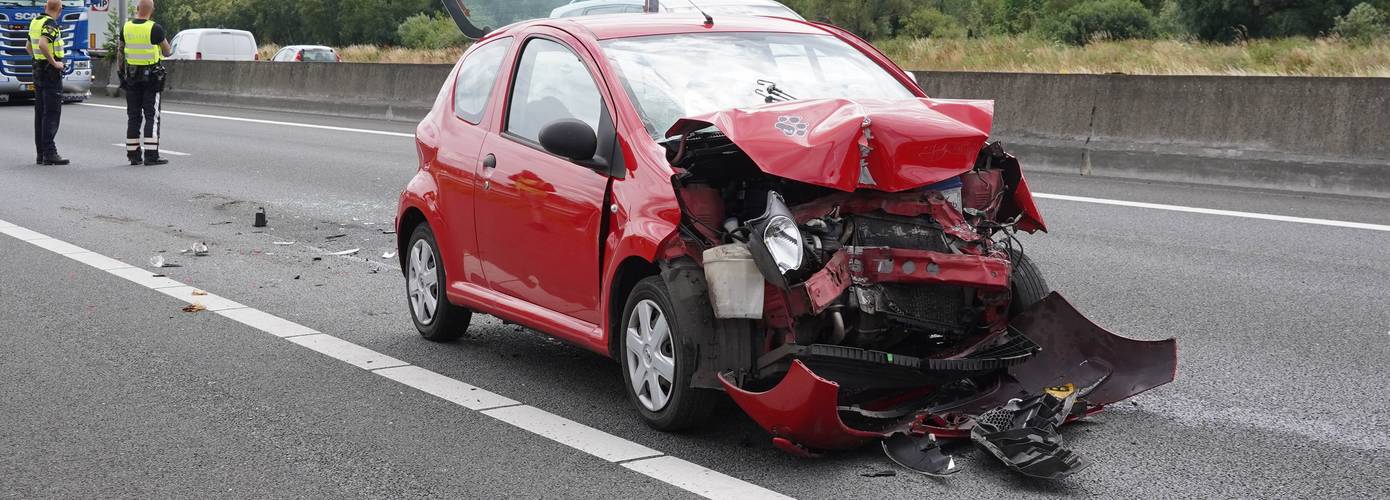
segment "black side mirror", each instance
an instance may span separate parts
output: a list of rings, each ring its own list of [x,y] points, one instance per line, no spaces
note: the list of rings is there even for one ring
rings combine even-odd
[[[594,162],[597,149],[597,139],[596,132],[585,122],[571,118],[567,118],[554,121],[543,127],[539,134],[539,140],[542,147],[549,152],[577,162],[588,164]]]

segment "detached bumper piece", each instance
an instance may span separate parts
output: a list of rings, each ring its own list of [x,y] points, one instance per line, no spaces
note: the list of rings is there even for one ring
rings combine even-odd
[[[973,441],[1010,467],[1027,476],[1048,479],[1063,479],[1090,466],[1089,461],[1063,446],[1063,441],[1059,433],[1059,427],[1073,416],[1074,409],[1084,413],[1086,408],[1074,406],[1076,395],[1072,386],[1068,386],[1069,395],[1060,399],[1049,392],[1026,400],[1013,400],[1004,406],[989,411],[978,417],[970,436]]]
[[[948,359],[926,359],[832,345],[785,346],[764,356],[758,363],[762,369],[791,357],[790,368],[780,382],[765,392],[746,391],[721,374],[721,382],[734,401],[773,436],[778,448],[807,457],[826,450],[851,448],[875,439],[883,440],[884,451],[897,463],[925,474],[941,476],[956,472],[955,461],[938,447],[937,438],[969,438],[1013,469],[1031,477],[1061,479],[1085,469],[1091,462],[1065,447],[1058,429],[1068,422],[1173,380],[1176,367],[1176,341],[1141,341],[1118,336],[1089,321],[1061,296],[1053,293],[1013,320],[1005,337],[991,347]],[[863,387],[903,387],[901,403],[911,404],[902,411],[854,412],[852,406],[841,406],[840,395]],[[962,394],[919,398],[922,388],[950,387],[943,382],[964,377],[972,379],[981,389]],[[858,417],[883,416],[870,424],[874,430],[855,429],[840,418],[846,410]],[[947,425],[951,433],[935,434],[932,425]]]

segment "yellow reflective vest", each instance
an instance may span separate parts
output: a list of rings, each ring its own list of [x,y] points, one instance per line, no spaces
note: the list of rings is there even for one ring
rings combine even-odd
[[[156,24],[148,19],[145,23],[136,23],[130,20],[126,23],[123,30],[124,54],[126,65],[141,66],[158,64],[162,59],[160,47],[152,43],[152,32]]]
[[[42,52],[40,48],[40,39],[45,36],[44,29],[46,22],[53,19],[45,15],[39,15],[30,22],[29,33],[30,42],[33,52],[33,58],[37,61],[46,61],[47,57]],[[53,41],[49,42],[53,54],[57,59],[61,60],[65,58],[65,50],[63,37],[60,29],[55,22],[54,26],[52,29]]]

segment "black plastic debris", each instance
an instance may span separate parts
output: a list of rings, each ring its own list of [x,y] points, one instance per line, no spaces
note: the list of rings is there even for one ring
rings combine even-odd
[[[892,435],[882,441],[882,445],[887,456],[896,463],[907,468],[931,476],[942,477],[957,473],[960,469],[956,465],[953,457],[944,453],[934,435],[930,434],[920,437],[915,437],[903,432],[899,432]]]
[[[267,219],[265,209],[261,206],[256,213],[254,218],[253,227],[260,228],[267,226]]]
[[[877,471],[859,474],[863,477],[868,477],[872,478],[879,477],[892,477],[896,476],[896,472],[892,470],[880,470],[882,471]]]
[[[988,411],[978,417],[971,433],[972,440],[1010,467],[1027,476],[1048,479],[1063,479],[1091,466],[1091,461],[1065,447],[1058,429],[1068,418],[1084,411],[1085,405],[1075,406],[1076,392],[1073,385],[1059,388],[1049,388],[1044,394],[1023,400],[1014,398],[1003,406]]]

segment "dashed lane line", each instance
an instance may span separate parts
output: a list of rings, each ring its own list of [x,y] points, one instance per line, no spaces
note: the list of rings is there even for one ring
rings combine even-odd
[[[173,111],[161,111],[161,114],[193,117],[250,123],[315,129],[376,135],[413,138],[415,134],[343,127],[300,123],[246,118]],[[90,103],[80,103],[84,106],[124,110],[124,106],[119,106]]]
[[[165,154],[175,156],[193,156],[189,153],[181,152],[171,150],[163,149],[159,149],[160,154]],[[123,148],[127,145],[117,143],[118,144],[110,144],[116,147]]]
[[[0,219],[0,232],[185,302],[201,304],[211,312],[447,401],[662,482],[710,499],[785,499],[789,497],[554,414],[355,344],[160,275],[5,221]]]
[[[1253,219],[1357,229],[1390,232],[1390,225],[1384,225],[1343,221],[1277,215],[1226,210],[1191,207],[1141,202],[1041,193],[1032,193],[1035,198],[1069,201],[1170,211]]]

